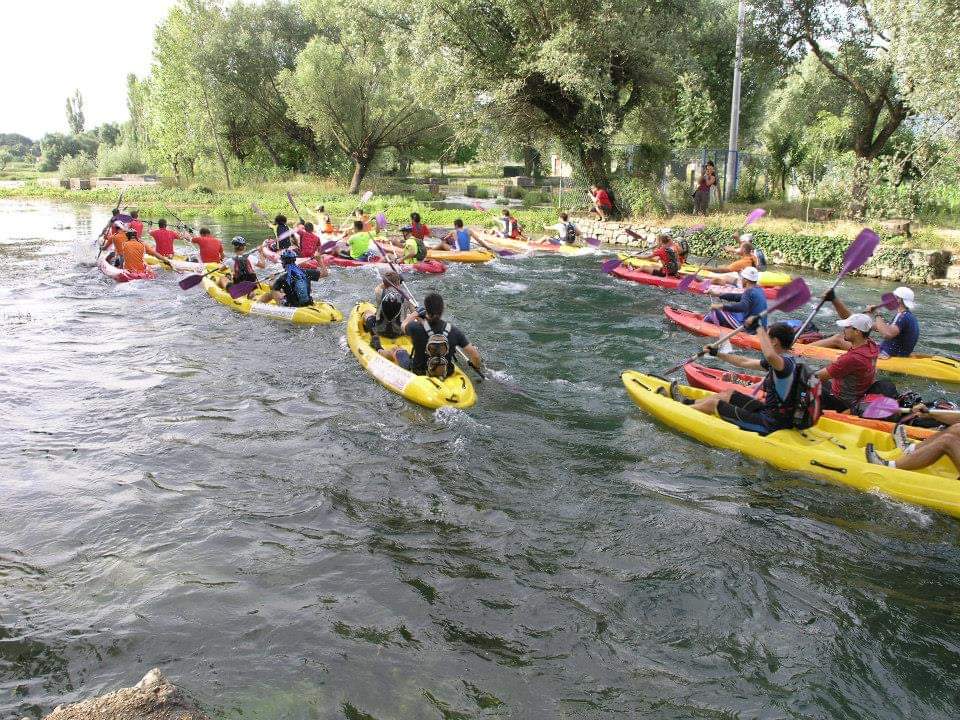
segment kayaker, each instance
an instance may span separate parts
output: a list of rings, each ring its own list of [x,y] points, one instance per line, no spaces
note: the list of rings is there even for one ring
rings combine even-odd
[[[411,338],[413,347],[412,357],[402,348],[396,348],[391,351],[383,350],[381,354],[391,359],[400,366],[416,374],[439,378],[449,377],[455,370],[454,358],[457,348],[461,347],[475,368],[482,368],[482,359],[477,349],[471,344],[460,329],[443,320],[444,302],[438,293],[430,293],[424,299],[424,306],[416,312],[410,313],[404,321],[402,327],[404,333]]]
[[[829,389],[825,387],[821,394],[822,409],[843,412],[856,407],[867,391],[874,385],[876,378],[876,363],[879,353],[879,346],[869,337],[873,327],[873,321],[867,314],[855,313],[835,323],[840,327],[846,351],[827,367],[815,373],[821,381],[832,380]],[[810,344],[821,346],[831,338]]]
[[[315,212],[322,234],[334,234],[336,230],[332,223],[332,219],[326,211],[325,206],[321,204],[315,207]]]
[[[221,241],[210,233],[212,232],[208,228],[202,227],[199,232],[199,236],[191,238],[190,243],[198,246],[199,250],[200,262],[205,263],[219,263],[223,261],[224,257],[223,247]]]
[[[726,390],[693,403],[681,395],[676,382],[671,383],[670,392],[672,398],[708,415],[717,414],[723,419],[745,430],[762,434],[792,427],[794,410],[792,386],[797,365],[795,359],[788,354],[793,342],[794,333],[786,323],[779,322],[770,326],[769,330],[763,327],[756,329],[763,358],[756,359],[718,351],[712,344],[703,349],[711,355],[723,361],[745,369],[767,371],[761,385],[765,398],[761,400],[735,390]]]
[[[178,232],[168,229],[166,219],[160,218],[157,222],[158,227],[149,233],[155,244],[155,250],[158,254],[168,258],[172,257],[175,253],[174,246],[174,241],[180,238],[180,234]]]
[[[362,220],[358,219],[353,222],[353,230],[347,234],[342,242],[341,254],[345,253],[350,259],[364,261],[369,261],[379,257],[375,249],[372,236],[369,232],[364,230]]]
[[[156,256],[156,253],[149,251],[144,244],[137,236],[135,231],[131,229],[126,232],[126,236],[121,249],[120,254],[122,258],[122,267],[127,271],[137,273],[146,273],[147,269],[144,259],[145,254],[150,254]]]
[[[606,221],[612,216],[613,212],[612,202],[608,191],[600,188],[596,185],[591,185],[589,191],[593,204],[591,211],[601,221]]]
[[[493,251],[489,244],[474,230],[465,228],[463,219],[458,218],[454,220],[454,230],[446,235],[435,248],[439,250],[464,252],[472,250],[472,241],[475,241],[483,247],[489,250]],[[404,253],[406,256],[406,249]]]
[[[931,466],[945,456],[949,457],[956,471],[960,471],[960,417],[954,414],[938,415],[937,410],[931,410],[922,404],[913,409],[923,415],[929,415],[948,427],[934,435],[916,444],[911,444],[906,440],[905,431],[902,425],[897,425],[893,433],[895,442],[901,453],[896,459],[887,459],[879,455],[873,443],[868,443],[865,448],[866,461],[870,463],[903,470],[918,470]]]
[[[320,244],[320,239],[314,232],[314,225],[310,222],[304,222],[302,231],[299,232],[298,251],[299,258],[309,258],[314,256],[319,248]]]
[[[278,214],[275,218],[272,226],[274,230],[276,241],[274,249],[281,251],[290,247],[293,243],[293,235],[286,235],[289,231],[288,220],[283,214]],[[279,239],[285,235],[283,239]]]
[[[891,323],[887,323],[879,314],[880,305],[867,305],[865,313],[873,317],[873,329],[884,338],[879,348],[879,358],[884,359],[891,357],[908,357],[913,353],[920,335],[919,323],[912,311],[916,305],[914,292],[908,287],[902,286],[895,289],[892,294],[897,297],[898,303],[897,313]],[[849,318],[852,313],[842,300],[836,295],[835,291],[831,290],[824,294],[824,299],[832,303],[840,318]],[[850,346],[842,336],[838,334],[815,342],[819,346],[837,348],[847,350]]]
[[[137,239],[142,239],[144,226],[143,222],[139,220],[138,210],[131,210],[130,215],[131,219],[127,222],[128,226],[131,230],[135,231]]]
[[[736,274],[749,267],[758,268],[758,261],[754,252],[754,248],[751,242],[743,241],[737,250],[737,259],[725,265],[713,268],[705,268],[706,271],[713,272],[719,276],[714,279],[719,283],[724,283],[731,284],[736,282]]]
[[[114,223],[118,221],[120,213],[120,208],[113,208],[111,211],[111,216],[110,220],[102,230],[99,237],[105,239],[114,231]]]
[[[400,288],[401,279],[398,273],[392,270],[387,270],[382,273],[381,280],[374,292],[374,303],[377,311],[365,313],[363,320],[364,329],[372,335],[370,345],[379,352],[382,348],[380,337],[393,338],[401,337],[404,333],[402,328],[404,317],[415,310]]]
[[[728,302],[711,304],[711,311],[704,316],[704,321],[730,328],[737,328],[747,317],[758,316],[767,309],[767,300],[763,290],[759,286],[759,271],[753,267],[746,267],[739,274],[743,287],[743,293],[720,293],[719,298]],[[762,324],[767,325],[765,316]]]
[[[312,305],[311,283],[329,275],[326,266],[321,264],[319,269],[301,268],[296,264],[297,252],[291,248],[287,248],[280,253],[280,257],[284,270],[280,277],[273,283],[270,290],[262,294],[258,301],[265,302],[273,300],[280,304],[292,307],[302,307]]]
[[[126,239],[128,228],[121,220],[115,220],[112,225],[112,229],[106,237],[101,247],[101,251],[105,251],[112,247],[113,251],[107,255],[106,261],[119,267],[122,262],[122,251],[123,245]]]
[[[218,285],[224,289],[228,289],[235,284],[241,282],[251,282],[258,283],[259,281],[248,254],[245,253],[246,247],[246,239],[242,236],[235,236],[232,240],[234,254],[230,262],[225,264],[229,271],[229,275],[224,275],[218,278]]]
[[[518,222],[508,209],[504,208],[499,219],[501,225],[494,233],[500,237],[515,239],[523,239],[522,231]]]
[[[681,263],[679,256],[676,251],[672,238],[664,233],[657,235],[657,241],[658,245],[649,253],[637,256],[638,260],[651,259],[657,259],[661,263],[661,267],[651,270],[649,274],[661,277],[677,277],[680,271]]]
[[[572,245],[576,244],[581,233],[576,224],[569,219],[569,215],[565,212],[560,212],[558,222],[553,225],[545,226],[545,229],[553,230],[557,235],[548,239],[548,242],[557,245],[563,244]]]

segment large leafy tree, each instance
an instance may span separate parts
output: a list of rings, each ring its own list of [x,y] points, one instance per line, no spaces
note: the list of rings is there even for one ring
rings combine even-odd
[[[383,150],[394,146],[410,153],[425,144],[434,143],[442,123],[439,117],[428,109],[414,91],[410,82],[417,60],[407,38],[383,23],[371,22],[369,14],[370,5],[362,6],[346,0],[307,0],[303,7],[321,30],[298,56],[294,69],[280,72],[278,81],[290,104],[289,116],[305,127],[310,128],[318,139],[331,136],[355,165],[349,191],[357,193],[364,178]]]
[[[675,61],[689,50],[684,15],[692,5],[674,0],[603,0],[597,3],[568,0],[428,0],[417,4],[420,20],[413,42],[420,48],[436,47],[430,61],[421,65],[421,86],[447,114],[450,120],[468,128],[477,126],[480,114],[493,118],[503,131],[521,142],[530,134],[554,137],[576,161],[586,181],[608,186],[612,138],[620,131],[629,113],[659,106],[664,90],[673,87]]]
[[[787,50],[811,53],[830,75],[845,89],[854,110],[851,114],[851,144],[855,159],[849,210],[851,217],[860,218],[866,213],[872,163],[883,151],[892,137],[911,113],[901,88],[886,39],[877,24],[866,0],[762,0],[760,10],[775,21],[770,26],[776,28]]]

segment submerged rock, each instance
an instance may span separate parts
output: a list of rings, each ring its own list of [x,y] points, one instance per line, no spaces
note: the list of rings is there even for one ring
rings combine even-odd
[[[147,673],[133,688],[126,688],[95,698],[74,704],[58,706],[45,720],[210,720],[207,716],[156,668]]]

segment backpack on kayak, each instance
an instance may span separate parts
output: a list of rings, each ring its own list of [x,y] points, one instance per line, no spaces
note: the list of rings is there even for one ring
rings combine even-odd
[[[417,245],[416,262],[422,262],[426,259],[428,251],[423,239],[414,236]]]
[[[801,363],[797,363],[795,369],[786,405],[792,408],[792,427],[801,430],[807,429],[816,425],[822,413],[821,402],[822,385],[820,380],[809,367]]]
[[[568,221],[564,225],[564,242],[568,244],[574,244],[576,241],[577,231],[576,227],[573,223]]]
[[[399,338],[402,334],[402,312],[405,299],[401,292],[395,288],[390,287],[383,292],[377,312],[374,324],[374,332],[378,335],[389,338]]]
[[[763,250],[758,247],[754,247],[754,253],[756,260],[756,266],[759,271],[765,271],[768,265],[766,256]]]
[[[427,376],[436,378],[445,379],[450,373],[450,359],[451,349],[449,341],[449,334],[452,326],[447,322],[443,330],[439,332],[434,331],[425,319],[423,325],[428,334],[428,338],[425,349]]]
[[[690,247],[689,243],[687,239],[682,237],[674,242],[679,250],[680,261],[684,261],[690,252]]]
[[[247,282],[258,282],[258,279],[253,269],[248,255],[241,255],[234,258],[232,277],[232,283]]]
[[[294,263],[287,266],[285,282],[286,280],[287,293],[286,304],[290,306],[302,307],[312,304],[312,299],[310,293],[310,281],[302,269]]]
[[[678,275],[680,271],[681,265],[680,259],[678,254],[674,248],[669,246],[662,246],[665,251],[666,251],[668,259],[663,268],[666,275],[673,277]]]

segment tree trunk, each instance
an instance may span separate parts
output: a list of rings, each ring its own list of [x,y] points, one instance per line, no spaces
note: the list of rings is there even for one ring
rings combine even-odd
[[[849,216],[855,220],[862,220],[866,214],[868,201],[869,181],[871,158],[858,155],[855,160],[852,183],[850,193],[850,203],[848,209]]]
[[[261,143],[269,156],[275,167],[279,167],[282,165],[279,157],[266,136],[261,136],[260,139]]]
[[[373,161],[373,153],[369,154],[358,154],[354,155],[354,172],[351,181],[349,191],[350,194],[359,194],[360,187],[361,183],[366,176]]]

